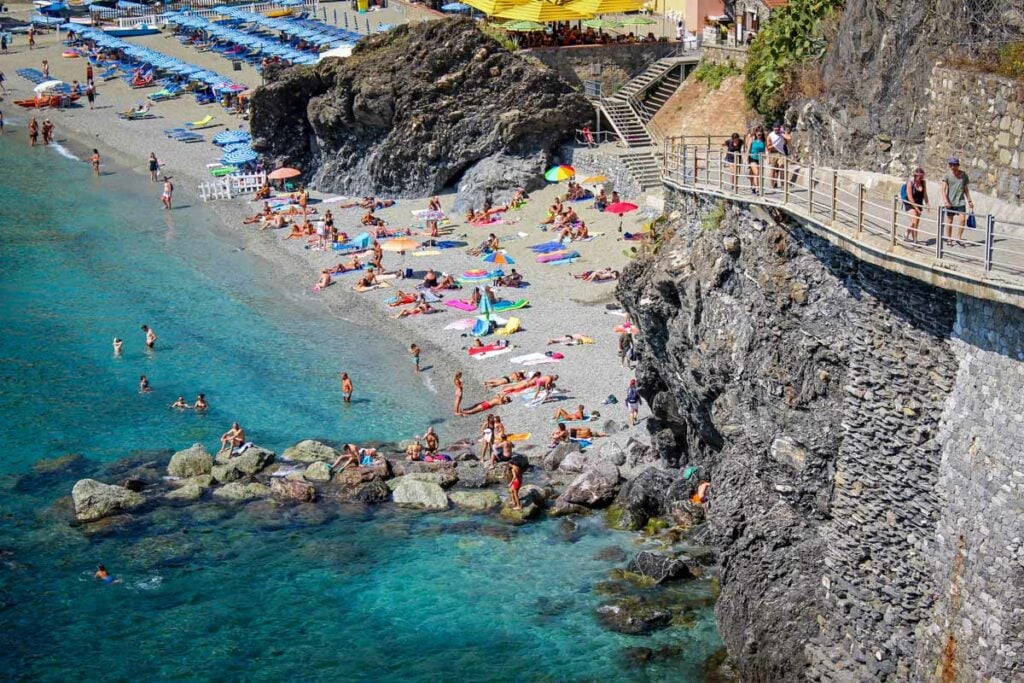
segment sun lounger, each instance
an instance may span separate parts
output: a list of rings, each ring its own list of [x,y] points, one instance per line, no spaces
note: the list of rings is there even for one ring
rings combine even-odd
[[[218,124],[214,124],[214,116],[207,114],[204,118],[197,121],[187,122],[183,124],[188,130],[198,130],[208,128]]]

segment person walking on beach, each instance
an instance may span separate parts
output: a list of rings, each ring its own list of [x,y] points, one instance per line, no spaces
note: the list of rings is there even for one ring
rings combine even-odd
[[[353,391],[353,383],[346,372],[341,372],[341,385],[343,396],[343,402],[350,405]]]
[[[634,426],[637,422],[640,402],[641,399],[637,387],[636,379],[631,379],[629,387],[626,392],[625,403],[629,414],[628,421],[630,426]]]
[[[98,150],[94,148],[93,153],[91,157],[91,162],[94,174],[99,178],[100,172],[100,156]]]
[[[159,182],[159,172],[160,164],[154,152],[151,152],[148,160],[148,166],[152,182]]]
[[[45,80],[50,80],[50,66],[47,59],[42,59],[42,74]]]
[[[30,24],[27,32],[28,44],[30,50],[34,49],[35,43],[35,31],[34,24]]]
[[[166,210],[172,210],[172,200],[174,187],[168,176],[163,176],[163,191],[161,196],[161,200]]]
[[[0,31],[0,50],[4,54],[8,54],[8,41],[6,32]]]
[[[86,69],[86,76],[85,80],[87,85],[94,85],[94,72],[92,64],[88,62]]]
[[[415,368],[416,373],[420,372],[421,351],[417,344],[413,343],[410,347],[410,351]]]
[[[94,109],[95,95],[95,86],[91,83],[86,86],[86,98],[89,104],[90,111]]]
[[[147,325],[141,325],[141,330],[144,331],[146,336],[145,341],[146,347],[151,350],[154,348],[157,336],[153,330]]]
[[[453,408],[455,415],[462,415],[461,406],[463,395],[462,371],[457,371],[454,376],[454,380],[453,381],[455,389],[454,407]]]
[[[960,246],[966,246],[962,241],[964,229],[966,224],[968,208],[973,212],[973,202],[970,194],[968,174],[960,169],[960,160],[956,157],[952,157],[947,161],[950,169],[944,177],[941,184],[942,199],[946,210],[946,239]],[[956,241],[952,240],[954,216],[958,223],[958,231]]]
[[[53,142],[54,125],[50,119],[45,119],[42,126],[42,135],[44,144],[48,145]]]
[[[30,146],[36,146],[39,132],[39,126],[37,121],[35,117],[32,117],[28,125],[28,129],[30,140]]]

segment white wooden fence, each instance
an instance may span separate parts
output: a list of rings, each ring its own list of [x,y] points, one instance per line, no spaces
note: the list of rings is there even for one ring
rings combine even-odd
[[[200,183],[198,189],[199,194],[203,201],[209,201],[217,199],[231,199],[237,196],[254,194],[267,182],[265,173],[231,175]]]

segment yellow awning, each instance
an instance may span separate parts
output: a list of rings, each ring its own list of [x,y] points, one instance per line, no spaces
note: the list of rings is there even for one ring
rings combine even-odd
[[[469,5],[474,8],[479,10],[490,16],[502,11],[506,10],[526,2],[528,0],[465,0],[465,4]]]
[[[495,16],[502,18],[535,21],[543,23],[558,21],[569,21],[588,18],[592,15],[571,9],[567,6],[541,0],[530,0],[525,3],[516,6],[496,13]]]
[[[634,12],[642,9],[645,5],[644,0],[574,0],[564,6],[582,14],[595,15],[612,14]]]

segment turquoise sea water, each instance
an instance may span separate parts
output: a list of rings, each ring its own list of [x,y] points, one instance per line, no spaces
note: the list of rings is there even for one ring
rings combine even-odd
[[[400,439],[432,423],[444,433],[444,403],[410,372],[404,341],[341,320],[294,284],[274,285],[258,273],[267,266],[198,206],[162,213],[156,186],[128,171],[92,178],[87,165],[46,149],[29,150],[19,135],[0,138],[0,527],[0,669],[6,678],[33,680],[153,679],[352,680],[699,680],[702,662],[719,647],[710,609],[695,610],[692,623],[640,638],[606,632],[595,619],[595,609],[604,599],[595,588],[618,563],[594,558],[609,545],[635,551],[634,536],[608,532],[596,518],[572,530],[555,520],[517,528],[457,514],[425,515],[392,509],[278,508],[264,501],[234,508],[211,504],[156,509],[129,526],[88,534],[68,524],[59,500],[81,476],[114,477],[127,458],[139,460],[201,440],[210,448],[234,418],[242,422],[254,441],[277,450],[301,439]],[[341,408],[336,374],[344,368],[356,378],[363,403]],[[204,391],[213,407],[206,417],[166,408],[181,393],[190,400]],[[86,459],[70,471],[49,474],[32,468],[35,462],[74,453]],[[634,647],[667,648],[674,654],[651,665],[630,664],[624,653]],[[102,586],[90,578],[96,562],[104,562],[123,583]],[[144,350],[140,324],[149,323],[160,337],[154,353]],[[680,589],[698,603],[711,588],[701,581]],[[115,359],[110,343],[115,335],[125,339],[124,355]],[[139,395],[138,375],[147,374],[155,391]]]

